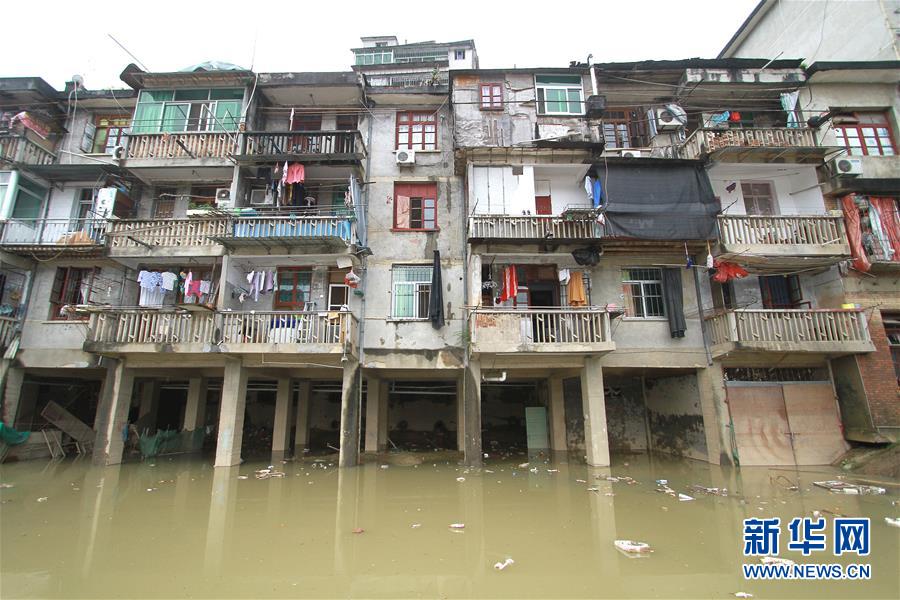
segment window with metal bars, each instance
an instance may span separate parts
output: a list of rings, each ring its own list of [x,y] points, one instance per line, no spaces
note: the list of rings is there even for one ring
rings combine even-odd
[[[665,312],[661,270],[657,268],[625,268],[622,273],[622,280],[627,307],[627,316],[637,318],[658,318],[665,317]]]
[[[394,265],[392,269],[392,317],[396,319],[427,319],[430,299],[432,272],[434,268],[430,265]]]

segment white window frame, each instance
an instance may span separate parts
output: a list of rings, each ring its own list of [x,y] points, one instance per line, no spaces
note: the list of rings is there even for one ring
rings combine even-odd
[[[393,50],[388,49],[384,49],[384,47],[375,47],[378,48],[370,51],[356,53],[356,64],[359,66],[390,64],[394,64]],[[381,62],[375,62],[375,55],[381,55]],[[389,60],[384,60],[386,55]],[[367,58],[371,60],[366,61]]]
[[[629,314],[626,318],[640,320],[667,320],[665,300],[665,290],[663,286],[662,275],[662,271],[660,268],[643,266],[633,266],[631,267],[622,267],[623,275],[621,284],[629,286],[626,293],[630,295],[630,302],[631,306],[636,308],[639,300],[642,314]],[[657,279],[634,279],[630,276],[632,270],[656,271],[657,275]],[[648,297],[659,298],[661,307],[661,314],[648,315]],[[659,286],[659,294],[646,294],[646,286],[655,284]],[[641,290],[641,294],[640,298],[636,298],[632,293],[631,286],[638,284]]]
[[[538,83],[538,79],[543,76],[551,76],[535,74],[534,78],[535,92],[535,98],[537,105],[539,115],[583,115],[585,106],[583,83],[576,84]],[[558,102],[556,101],[547,101],[547,90],[561,90],[565,92],[567,107],[571,102],[568,98],[569,91],[577,91],[579,98],[578,102],[582,110],[574,111],[550,111],[547,109],[549,102]],[[544,91],[543,95],[544,97],[543,101],[539,101],[540,90]],[[543,110],[541,110],[541,104],[543,104]]]
[[[466,50],[464,49],[455,49],[454,52],[454,60],[465,60],[466,58]]]
[[[428,320],[427,307],[424,315],[419,314],[419,308],[421,304],[419,300],[420,295],[427,292],[430,300],[431,286],[431,281],[433,274],[433,265],[428,264],[424,265],[394,265],[392,268],[392,282],[391,293],[392,297],[391,306],[391,320]],[[398,315],[398,300],[401,296],[399,290],[404,287],[411,288],[414,300],[412,306],[413,315]],[[423,279],[415,281],[396,281],[396,275],[399,271],[405,269],[428,269],[427,280]],[[430,303],[425,303],[426,307]]]
[[[349,306],[350,294],[350,287],[346,284],[329,284],[328,299],[328,310],[332,311],[339,310],[344,306]],[[345,290],[347,301],[345,304],[338,305],[332,304],[331,300],[332,296],[332,291],[337,288],[342,288]]]
[[[776,189],[774,182],[765,180],[740,180],[741,190],[741,195],[746,215],[769,216],[776,216],[780,214],[779,205]],[[767,185],[770,193],[769,197],[771,201],[772,211],[771,215],[767,215],[764,213],[752,213],[748,210],[747,197],[744,191],[744,185]]]

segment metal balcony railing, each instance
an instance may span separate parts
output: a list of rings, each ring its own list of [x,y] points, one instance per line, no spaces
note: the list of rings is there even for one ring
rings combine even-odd
[[[97,219],[20,219],[12,218],[0,223],[0,245],[9,246],[57,246],[62,247],[99,245],[104,243],[106,227],[106,221]]]

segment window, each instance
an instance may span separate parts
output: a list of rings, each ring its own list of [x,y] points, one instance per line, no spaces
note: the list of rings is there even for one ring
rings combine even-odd
[[[883,322],[891,354],[896,377],[900,385],[900,314],[896,313],[883,313]]]
[[[392,267],[392,317],[400,319],[427,319],[430,297],[432,273],[432,265],[420,266],[396,266]]]
[[[661,270],[656,268],[629,268],[623,270],[623,280],[625,297],[627,304],[627,315],[631,317],[644,318],[665,317]]]
[[[344,284],[329,284],[329,300],[328,309],[331,311],[339,310],[343,307],[349,305],[349,287]]]
[[[153,216],[157,219],[166,219],[174,217],[175,201],[177,197],[177,188],[173,187],[161,187],[156,190],[157,197],[154,206],[154,211]]]
[[[94,218],[93,210],[95,194],[93,189],[88,188],[80,190],[76,216],[79,221]]]
[[[181,132],[186,131],[236,131],[241,117],[243,89],[237,88],[220,89],[145,90],[141,92],[135,112],[132,133]]]
[[[456,49],[458,50],[454,50],[454,59],[457,60],[465,60],[466,56],[466,51],[463,49]]]
[[[114,116],[98,116],[94,124],[87,124],[82,147],[83,151],[101,154],[111,154],[116,146],[124,146],[130,123],[130,118],[126,115],[116,115]]]
[[[63,305],[88,304],[95,273],[95,268],[69,268],[61,267],[57,268],[50,299],[51,309],[49,319],[54,320],[67,319],[61,312]],[[79,315],[73,318],[80,320],[88,319],[88,315]]]
[[[349,114],[347,115],[337,115],[336,120],[336,129],[342,131],[355,131],[358,127],[358,119],[356,114]]]
[[[222,188],[230,187],[230,183],[226,182],[220,185],[202,186],[191,186],[190,191],[189,208],[195,208],[199,209],[210,208],[215,207],[217,189]]]
[[[535,77],[538,106],[538,114],[544,115],[561,114],[572,114],[579,115],[584,113],[582,98],[583,94],[582,79],[580,75],[539,75]]]
[[[895,155],[895,150],[886,113],[867,113],[863,112],[854,114],[852,123],[834,123],[834,129],[838,142],[846,148],[850,155],[891,156]]]
[[[436,214],[436,205],[437,187],[435,183],[421,184],[403,184],[399,183],[395,185],[394,198],[394,229],[411,230],[432,230],[437,229]]]
[[[273,301],[273,308],[289,310],[304,310],[311,301],[311,270],[285,268],[277,270],[277,286],[276,295]]]
[[[488,83],[480,85],[480,105],[482,110],[501,110],[503,107],[503,97],[502,84],[498,83]]]
[[[426,112],[398,112],[396,118],[396,149],[423,150],[437,150],[437,122],[435,113]]]
[[[777,211],[772,184],[767,182],[742,182],[741,187],[742,195],[744,200],[745,210],[748,215],[775,215]]]
[[[356,53],[356,64],[359,65],[387,64],[393,63],[393,51],[380,49],[371,51]]]
[[[36,219],[40,218],[44,199],[47,194],[47,189],[20,175],[18,181],[18,187],[15,198],[15,203],[10,217],[17,219]]]
[[[803,300],[802,289],[798,275],[778,276],[759,276],[759,282],[762,299],[763,309],[795,309],[803,306],[810,307],[812,303]]]
[[[630,109],[616,109],[608,110],[604,113],[602,129],[606,148],[612,149],[621,148],[640,148],[650,146],[646,116],[641,116],[641,110]]]

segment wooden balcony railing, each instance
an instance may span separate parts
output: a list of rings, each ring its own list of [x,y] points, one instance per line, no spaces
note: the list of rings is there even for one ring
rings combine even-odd
[[[225,344],[266,344],[277,343],[309,345],[316,344],[335,345],[354,341],[356,333],[356,320],[351,313],[344,311],[316,312],[270,311],[256,311],[251,313],[245,312],[223,312],[222,336]]]
[[[352,130],[333,130],[329,131],[287,131],[269,132],[255,131],[243,133],[240,154],[242,158],[258,157],[264,159],[270,159],[293,154],[312,155],[324,158],[334,155],[352,155],[365,156],[366,150],[360,131]]]
[[[164,308],[128,309],[110,309],[91,313],[87,339],[88,343],[121,344],[223,344],[224,351],[234,351],[246,344],[283,344],[356,346],[358,322],[351,313],[344,311],[317,312],[305,311],[204,312],[198,311],[190,312]]]
[[[0,245],[7,246],[35,246],[70,247],[99,245],[104,243],[104,237],[106,229],[106,221],[95,219],[9,219],[0,223]]]
[[[4,162],[33,165],[49,165],[55,162],[56,158],[55,154],[45,149],[23,136],[18,134],[0,134],[0,162]]]
[[[580,240],[601,237],[596,221],[582,218],[574,219],[569,219],[563,216],[521,216],[499,215],[477,215],[470,217],[468,239],[498,239],[521,240],[564,239]]]
[[[727,311],[707,318],[706,322],[711,344],[714,346],[731,342],[736,343],[796,343],[833,342],[838,343],[861,342],[871,342],[864,314],[861,310],[835,310],[821,309],[799,310],[761,309],[741,309]]]
[[[213,247],[216,243],[209,237],[225,235],[229,230],[229,219],[222,217],[212,218],[137,220],[117,220],[109,221],[107,232],[110,249],[157,247]]]
[[[128,134],[127,141],[127,158],[132,159],[161,159],[184,158],[192,159],[215,158],[226,158],[234,152],[237,139],[237,133],[217,132],[185,132],[183,133],[160,133]]]
[[[557,345],[561,351],[570,346],[588,346],[611,343],[610,316],[606,310],[598,308],[567,309],[563,308],[525,309],[508,309],[478,308],[472,311],[471,334],[473,346],[477,351],[502,351],[502,347],[514,348],[532,344]]]
[[[681,154],[684,159],[695,159],[720,149],[736,147],[749,148],[788,148],[811,147],[817,146],[813,130],[806,128],[766,128],[724,129],[698,128],[690,135],[681,147]]]
[[[842,218],[838,216],[769,216],[747,215],[719,215],[718,220],[720,241],[725,245],[773,245],[777,246],[798,245],[819,245],[823,246],[847,244]]]

